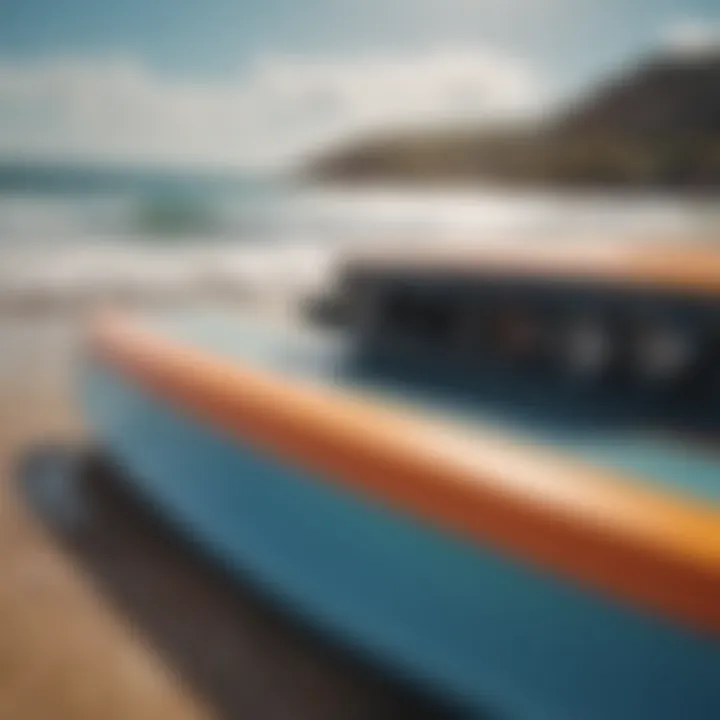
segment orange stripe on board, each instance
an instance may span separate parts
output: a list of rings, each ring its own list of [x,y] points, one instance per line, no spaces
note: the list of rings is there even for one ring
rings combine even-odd
[[[678,293],[690,296],[715,297],[720,296],[720,251],[717,246],[683,243],[651,242],[606,243],[585,241],[572,243],[507,243],[462,249],[414,248],[411,253],[405,248],[370,250],[347,255],[345,268],[374,272],[393,269],[405,274],[451,272],[478,278],[513,275],[548,280],[580,280],[592,283],[612,283]]]
[[[214,426],[317,474],[318,480],[344,485],[451,533],[533,563],[646,610],[656,612],[713,633],[720,633],[720,511],[654,489],[622,476],[565,460],[560,456],[485,433],[464,434],[447,425],[419,419],[328,388],[315,387],[227,361],[158,336],[122,318],[106,318],[95,325],[90,341],[92,355],[137,381],[148,390]]]

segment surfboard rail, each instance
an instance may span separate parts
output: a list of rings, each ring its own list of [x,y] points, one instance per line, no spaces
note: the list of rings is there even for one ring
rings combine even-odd
[[[455,277],[491,278],[509,277],[561,282],[582,282],[594,285],[607,285],[674,293],[691,297],[720,298],[720,251],[716,245],[696,243],[659,242],[578,242],[530,244],[526,242],[480,245],[464,248],[427,247],[413,248],[387,246],[348,253],[343,260],[344,270],[359,274],[364,273],[400,272],[405,275],[428,274],[438,276],[448,272]]]
[[[91,360],[106,365],[183,413],[189,413],[220,432],[236,436],[279,458],[314,473],[318,481],[334,483],[465,540],[483,545],[653,614],[658,614],[706,632],[720,634],[720,508],[651,487],[642,480],[577,462],[543,448],[533,448],[491,430],[470,431],[332,388],[276,375],[241,362],[230,361],[166,337],[125,316],[105,314],[93,322],[87,340]]]

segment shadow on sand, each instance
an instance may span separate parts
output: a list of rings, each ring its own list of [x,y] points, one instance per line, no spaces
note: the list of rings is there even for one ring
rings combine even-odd
[[[241,718],[309,720],[460,717],[460,712],[370,668],[347,651],[330,645],[266,598],[211,563],[130,492],[117,471],[98,458],[86,458],[75,449],[62,446],[45,446],[32,449],[22,458],[17,476],[22,496],[33,513],[115,609],[124,615],[178,677],[207,703],[219,718]]]

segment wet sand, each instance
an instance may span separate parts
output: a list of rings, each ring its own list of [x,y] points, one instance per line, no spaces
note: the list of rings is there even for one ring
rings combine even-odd
[[[289,718],[295,719],[451,717],[457,712],[360,662],[345,650],[331,646],[241,581],[226,576],[139,501],[122,478],[101,463],[73,464],[87,445],[84,429],[72,401],[76,324],[67,320],[30,317],[4,317],[0,322],[0,715],[0,719],[85,720],[124,718]]]

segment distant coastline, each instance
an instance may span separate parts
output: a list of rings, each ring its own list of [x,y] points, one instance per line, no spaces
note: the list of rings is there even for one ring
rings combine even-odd
[[[615,78],[540,125],[494,129],[485,127],[443,128],[397,132],[367,138],[314,157],[303,170],[305,176],[326,181],[404,183],[409,184],[486,183],[510,186],[533,186],[694,190],[720,191],[720,51],[697,57],[657,56],[641,64],[621,77]]]

